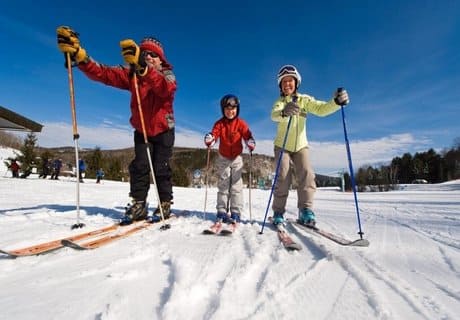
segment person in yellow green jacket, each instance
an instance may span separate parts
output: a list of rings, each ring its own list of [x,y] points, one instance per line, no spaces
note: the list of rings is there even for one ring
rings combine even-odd
[[[306,120],[309,113],[319,116],[326,116],[335,112],[340,109],[340,105],[345,105],[349,103],[349,98],[346,89],[337,89],[334,93],[333,98],[327,102],[318,100],[308,94],[301,94],[297,91],[301,83],[301,76],[295,66],[285,65],[279,71],[277,77],[280,92],[280,96],[274,103],[271,114],[271,119],[278,124],[276,137],[274,142],[275,160],[280,161],[277,176],[277,182],[274,188],[274,198],[272,206],[273,212],[273,223],[276,225],[284,222],[284,212],[291,182],[290,163],[294,165],[297,182],[297,191],[299,215],[299,222],[313,227],[316,221],[313,209],[313,200],[316,189],[315,174],[310,162],[308,143],[306,132]]]

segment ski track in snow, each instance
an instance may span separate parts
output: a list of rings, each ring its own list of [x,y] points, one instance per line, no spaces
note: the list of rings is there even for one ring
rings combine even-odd
[[[204,190],[175,188],[176,211],[189,210],[170,221],[171,229],[161,232],[159,223],[131,236],[95,250],[80,251],[64,248],[46,255],[12,259],[0,257],[0,286],[9,289],[0,291],[0,309],[7,318],[35,319],[39,311],[41,318],[56,319],[305,319],[307,314],[310,319],[454,319],[460,305],[459,238],[458,210],[460,206],[458,189],[453,187],[454,196],[449,197],[441,192],[425,202],[426,194],[413,191],[388,193],[359,194],[364,231],[371,244],[368,248],[343,247],[288,224],[288,230],[295,241],[303,245],[303,251],[287,252],[280,243],[274,229],[266,224],[264,234],[259,234],[268,197],[267,191],[252,190],[255,224],[242,223],[234,235],[227,237],[201,234],[212,222],[213,214],[200,212]],[[14,180],[13,187],[3,188],[6,178],[0,181],[0,188],[6,198],[0,210],[0,248],[12,249],[81,232],[68,230],[75,221],[76,211],[71,195],[76,191],[70,181]],[[80,216],[88,227],[95,228],[110,224],[122,214],[127,192],[127,184],[106,181],[101,185],[82,184]],[[356,218],[351,195],[328,191],[318,191],[316,203],[320,227],[348,238],[356,236]],[[288,200],[287,212],[296,212],[296,197],[294,192]],[[18,203],[13,196],[20,190],[30,196]],[[215,188],[208,190],[209,205],[215,201]],[[41,188],[53,196],[48,198],[39,192]],[[20,298],[28,303],[16,303]]]

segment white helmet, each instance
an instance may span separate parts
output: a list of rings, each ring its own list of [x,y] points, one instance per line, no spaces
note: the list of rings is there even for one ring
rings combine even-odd
[[[301,81],[301,76],[299,72],[297,70],[295,66],[291,65],[283,65],[278,72],[277,78],[278,80],[278,86],[282,85],[281,84],[282,79],[287,76],[291,76],[295,78],[296,82],[296,88],[300,87]]]

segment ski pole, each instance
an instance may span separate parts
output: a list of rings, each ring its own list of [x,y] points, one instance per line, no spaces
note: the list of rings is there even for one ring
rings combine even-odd
[[[232,192],[231,194],[232,186],[232,174],[233,170],[232,165],[231,163],[230,168],[229,182],[228,191],[226,207],[226,211],[227,215],[228,215],[230,208],[230,203]]]
[[[72,64],[70,56],[70,53],[67,52],[65,55],[66,65],[68,72],[69,87],[70,97],[70,102],[72,119],[73,135],[75,150],[76,174],[77,183],[76,184],[76,199],[77,221],[75,224],[71,226],[71,229],[80,228],[84,227],[84,224],[80,222],[80,193],[79,182],[80,184],[79,175],[79,166],[78,162],[79,158],[78,151],[79,150],[78,143],[79,136],[77,128],[76,113],[75,103],[74,88],[73,78],[72,71]]]
[[[353,168],[350,148],[348,138],[346,126],[345,114],[344,109],[344,105],[342,104],[341,103],[342,124],[343,122],[344,136],[346,145],[347,155],[350,173],[352,188],[354,196],[355,207],[356,209],[357,219],[359,230],[358,234],[359,234],[361,239],[363,239],[363,234],[364,234],[361,227],[360,216],[358,204],[357,194]],[[342,92],[343,88],[338,88],[338,92]]]
[[[275,176],[272,185],[268,203],[267,202],[267,206],[260,234],[263,234],[263,230],[265,225],[267,216],[269,209],[275,186],[276,186],[277,181],[281,162],[283,156],[288,135],[292,120],[292,116],[290,116],[289,119],[286,131],[284,138],[282,147],[280,151],[275,172]],[[292,101],[295,102],[297,101],[297,96],[293,96]]]
[[[253,223],[252,214],[252,203],[251,198],[252,180],[252,170],[253,160],[252,151],[250,151],[250,156],[249,175],[249,196],[248,201],[250,218],[250,222],[251,224]]]
[[[206,211],[207,201],[208,183],[208,175],[210,159],[210,152],[211,148],[209,145],[207,148],[207,159],[206,168],[205,185],[205,192],[204,209],[204,219],[206,219]]]
[[[136,96],[138,106],[138,110],[141,121],[142,130],[143,132],[144,142],[146,146],[146,150],[150,168],[151,175],[153,180],[154,188],[157,199],[159,205],[158,206],[160,210],[162,225],[159,229],[164,230],[171,228],[170,224],[166,224],[164,217],[163,209],[161,205],[161,202],[157,185],[153,166],[150,151],[149,144],[147,136],[141,103],[138,85],[136,72],[133,73],[133,78]]]

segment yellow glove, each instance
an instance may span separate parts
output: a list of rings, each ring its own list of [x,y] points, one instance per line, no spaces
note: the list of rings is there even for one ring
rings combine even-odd
[[[139,46],[136,44],[134,40],[130,39],[126,39],[121,41],[120,42],[120,46],[122,49],[122,55],[123,57],[125,62],[130,65],[134,65],[134,66],[138,67],[139,64],[140,50]]]
[[[61,26],[57,28],[57,39],[59,50],[65,54],[69,53],[72,60],[78,63],[85,61],[88,57],[85,50],[80,45],[80,41],[78,37],[78,33],[77,33],[69,27],[65,26]]]

